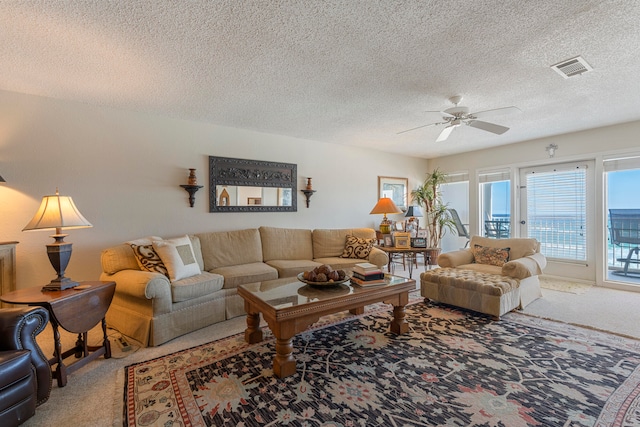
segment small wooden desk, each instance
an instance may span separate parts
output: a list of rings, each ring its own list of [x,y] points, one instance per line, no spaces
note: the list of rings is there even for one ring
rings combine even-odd
[[[414,261],[416,260],[416,256],[418,253],[422,253],[424,257],[424,262],[425,270],[431,265],[430,258],[433,253],[439,251],[439,248],[402,248],[383,246],[375,246],[379,249],[389,254],[388,272],[392,274],[392,258],[394,254],[398,254],[407,255],[409,263],[408,264],[409,277],[412,278],[413,266]]]
[[[102,355],[107,359],[111,357],[111,350],[109,341],[107,337],[105,315],[111,303],[115,289],[115,282],[90,281],[80,283],[79,287],[58,291],[44,291],[39,287],[20,289],[0,296],[1,301],[12,304],[21,304],[44,307],[48,310],[53,329],[54,339],[54,357],[49,360],[50,366],[57,365],[54,374],[59,387],[64,387],[67,382],[67,375]],[[87,346],[87,332],[100,322],[102,322],[103,342],[102,346]],[[61,347],[59,327],[79,335],[74,347],[64,352]],[[67,367],[63,360],[73,354],[78,360]]]

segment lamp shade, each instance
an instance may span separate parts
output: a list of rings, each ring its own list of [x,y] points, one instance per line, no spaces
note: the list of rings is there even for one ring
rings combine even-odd
[[[56,233],[60,234],[60,229],[85,228],[92,227],[92,224],[87,221],[79,211],[70,196],[60,196],[57,190],[55,195],[44,196],[40,206],[36,213],[29,223],[25,226],[24,231],[56,229]]]
[[[405,217],[422,217],[423,215],[422,211],[421,211],[420,207],[416,206],[409,206],[405,215]]]
[[[371,214],[392,214],[403,213],[395,204],[390,198],[380,198],[370,213]]]

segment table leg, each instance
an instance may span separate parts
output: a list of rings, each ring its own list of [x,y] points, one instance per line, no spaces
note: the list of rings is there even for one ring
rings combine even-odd
[[[107,359],[111,357],[111,349],[110,342],[107,336],[107,331],[106,320],[104,317],[101,322],[102,323],[103,337],[103,345],[105,349],[105,351],[104,358]]]
[[[260,342],[263,338],[263,334],[260,325],[260,318],[259,313],[247,313],[247,327],[245,331],[245,341],[251,344]]]
[[[391,332],[397,335],[399,335],[407,332],[409,328],[408,322],[406,320],[406,313],[405,306],[404,305],[400,306],[394,306],[393,311],[393,318],[390,325]]]
[[[357,307],[359,308],[354,308],[349,310],[350,313],[354,315],[359,315],[364,314],[364,307]]]
[[[412,278],[412,274],[414,261],[415,253],[407,253],[408,259],[409,261],[408,266],[409,276],[410,280]]]
[[[296,370],[296,362],[292,354],[293,352],[292,337],[287,338],[277,338],[275,347],[276,351],[276,355],[273,361],[273,366],[274,374],[279,378],[283,378],[295,374]]]
[[[54,372],[54,376],[57,381],[58,387],[62,387],[66,386],[67,382],[67,372],[66,367],[63,362],[61,342],[59,330],[57,322],[52,315],[51,320],[54,337],[54,357],[53,364],[56,364],[56,368]]]

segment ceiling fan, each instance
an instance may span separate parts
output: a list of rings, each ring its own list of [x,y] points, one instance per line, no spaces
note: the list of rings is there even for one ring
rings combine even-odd
[[[463,106],[457,106],[462,100],[462,96],[457,95],[448,99],[455,106],[440,112],[443,121],[428,124],[405,130],[397,133],[399,134],[430,126],[447,125],[441,132],[435,142],[440,142],[446,140],[454,129],[464,124],[479,129],[500,135],[510,129],[507,127],[483,121],[477,119],[484,116],[496,113],[513,112],[520,112],[521,110],[514,106],[500,108],[470,113],[468,108]]]

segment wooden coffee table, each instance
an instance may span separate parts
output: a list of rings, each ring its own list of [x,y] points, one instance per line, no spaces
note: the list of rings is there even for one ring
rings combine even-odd
[[[67,373],[73,372],[101,355],[105,358],[111,358],[111,348],[106,332],[105,315],[111,303],[115,289],[115,282],[107,282],[93,281],[91,282],[80,282],[80,286],[60,291],[43,291],[41,287],[36,287],[17,290],[0,296],[1,300],[6,303],[31,305],[44,307],[49,311],[54,337],[54,357],[49,360],[50,365],[56,367],[54,374],[59,387],[64,387],[67,383]],[[87,332],[102,321],[103,341],[102,346],[87,346]],[[76,346],[66,351],[62,352],[59,327],[78,335]],[[78,360],[68,366],[64,364],[64,359],[74,354]]]
[[[296,372],[296,361],[292,355],[293,351],[292,338],[305,330],[322,316],[348,310],[354,314],[362,314],[366,305],[381,302],[393,305],[393,318],[390,323],[390,331],[396,334],[402,334],[408,331],[408,324],[405,318],[405,307],[408,302],[408,293],[416,289],[416,280],[395,276],[387,276],[386,284],[364,287],[347,283],[331,287],[319,288],[306,285],[293,277],[238,286],[238,293],[245,301],[245,310],[247,314],[247,327],[245,331],[245,340],[249,343],[262,342],[263,336],[260,326],[260,312],[276,338],[276,354],[273,361],[274,374],[280,378],[292,375]]]

